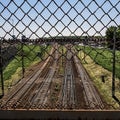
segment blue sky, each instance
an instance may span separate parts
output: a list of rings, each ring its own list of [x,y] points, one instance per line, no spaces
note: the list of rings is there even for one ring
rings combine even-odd
[[[25,0],[28,2],[24,2],[24,0],[14,0],[14,2],[9,0],[0,0],[0,37],[3,37],[10,38],[13,33],[13,27],[14,29],[14,34],[19,38],[21,38],[22,33],[28,37],[33,38],[55,36],[59,36],[64,35],[62,36],[77,35],[104,35],[107,28],[108,27],[112,25],[116,25],[115,26],[119,25],[120,17],[120,1],[118,0],[65,0],[41,0],[36,4],[37,0]],[[102,6],[102,9],[98,8]],[[6,10],[4,8],[7,6]],[[32,9],[30,8],[33,7]],[[33,31],[34,33],[31,32]]]

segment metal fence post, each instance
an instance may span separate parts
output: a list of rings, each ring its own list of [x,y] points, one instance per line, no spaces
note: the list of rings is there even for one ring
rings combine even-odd
[[[21,51],[22,49],[21,53],[22,61],[21,60],[22,64],[22,74],[24,78],[25,69],[24,62],[24,49],[23,51],[24,43],[24,36],[22,36],[21,47]]]
[[[115,70],[116,58],[115,60],[116,54],[115,55],[116,49],[116,29],[114,30],[113,43],[113,64],[112,77],[112,97],[116,96],[115,95]]]
[[[0,40],[0,75],[1,79],[0,77],[1,81],[1,87],[2,93],[1,97],[4,96],[4,85],[3,72],[3,66],[2,53],[2,40]]]
[[[64,59],[63,61],[64,57],[63,59],[64,55],[64,51],[63,48],[64,50],[63,45],[62,43],[62,68],[64,65],[63,63]]]

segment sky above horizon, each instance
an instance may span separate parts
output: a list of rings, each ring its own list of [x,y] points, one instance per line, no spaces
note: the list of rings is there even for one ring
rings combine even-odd
[[[120,25],[120,1],[118,0],[38,0],[0,0],[0,37],[10,38],[13,34],[19,38],[21,38],[22,35],[26,35],[27,37],[34,38],[44,37],[61,36],[71,36],[78,35],[76,36],[87,35],[105,35],[105,32],[108,27],[112,25],[116,26]]]

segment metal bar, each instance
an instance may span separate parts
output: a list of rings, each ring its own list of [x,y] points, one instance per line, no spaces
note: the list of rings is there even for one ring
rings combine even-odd
[[[64,56],[64,49],[62,44],[62,66],[64,66],[63,62],[64,60],[63,61],[64,58],[63,54]]]
[[[114,39],[113,48],[113,65],[112,78],[112,96],[116,102],[120,105],[120,100],[116,97],[115,92],[116,88],[115,87],[115,80],[116,68],[115,69],[116,65],[116,34],[117,28],[115,28],[114,32],[113,41]]]
[[[3,66],[2,53],[2,40],[0,40],[0,73],[1,81],[2,89],[1,87],[2,93],[1,97],[2,96],[4,96],[4,85],[3,72]]]
[[[22,75],[24,79],[25,68],[24,63],[24,48],[23,50],[24,44],[24,36],[22,36],[21,47],[21,52],[22,56],[20,57],[22,57],[21,61],[22,59],[21,63],[22,61]]]
[[[113,64],[112,77],[112,97],[116,96],[115,95],[115,72],[116,74],[115,68],[116,60],[115,62],[116,58],[115,60],[116,54],[115,55],[116,49],[116,28],[114,31],[113,42],[114,40],[113,47]]]

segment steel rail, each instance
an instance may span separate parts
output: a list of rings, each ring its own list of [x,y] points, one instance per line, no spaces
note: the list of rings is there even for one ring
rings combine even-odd
[[[66,62],[65,70],[65,74],[64,72],[65,76],[63,82],[63,87],[62,94],[60,100],[61,98],[60,102],[61,101],[64,108],[68,108],[69,107],[73,108],[75,104],[75,91],[74,76],[72,62],[72,55],[70,51],[68,49],[67,53]]]
[[[96,90],[88,74],[78,58],[75,56],[74,55],[74,60],[76,65],[77,71],[78,69],[78,74],[80,75],[84,90],[85,100],[88,107],[94,109],[103,109],[104,107],[104,105],[101,98],[100,97],[100,96]]]
[[[1,106],[2,108],[6,106],[7,104],[7,106],[11,106],[15,105],[26,92],[29,88],[31,85],[32,87],[32,85],[37,79],[41,73],[48,63],[51,57],[49,56],[48,58],[41,67],[36,70],[36,72],[31,75],[26,79],[28,80],[25,80],[25,78],[22,79],[17,86],[16,86],[10,91],[11,92],[7,94],[2,100],[3,101]],[[51,55],[53,52],[53,48],[50,53]]]

